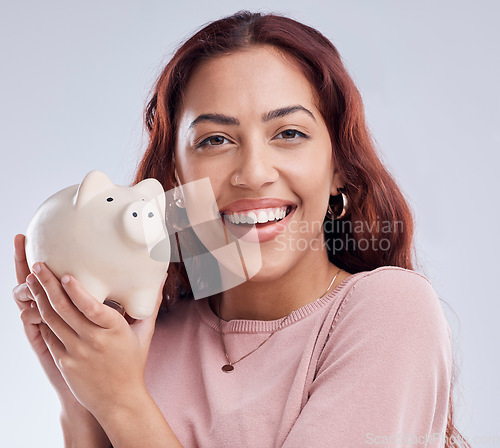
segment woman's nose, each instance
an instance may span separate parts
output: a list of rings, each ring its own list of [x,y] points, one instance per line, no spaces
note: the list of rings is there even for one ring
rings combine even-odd
[[[238,176],[235,185],[238,187],[243,187],[257,191],[267,184],[271,184],[277,181],[279,177],[279,173],[275,166],[270,148],[263,144],[253,144],[246,147],[242,147],[240,153],[240,162],[232,177],[233,181],[235,176]]]

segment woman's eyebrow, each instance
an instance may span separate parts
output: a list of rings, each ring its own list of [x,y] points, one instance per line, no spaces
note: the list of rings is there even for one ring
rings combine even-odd
[[[192,122],[188,128],[188,131],[201,122],[211,122],[223,125],[241,125],[237,118],[221,114],[210,114],[201,114]],[[296,112],[304,112],[311,116],[316,123],[316,120],[312,112],[300,105],[295,105],[293,106],[289,106],[276,109],[268,112],[262,116],[262,121],[264,122],[283,117]]]

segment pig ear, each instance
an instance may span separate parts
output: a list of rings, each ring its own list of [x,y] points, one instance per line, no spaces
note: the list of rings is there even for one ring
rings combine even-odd
[[[148,178],[140,182],[134,186],[132,188],[144,195],[144,199],[150,200],[155,199],[160,207],[164,212],[165,204],[165,193],[163,187],[160,182],[156,179],[152,178]]]
[[[135,185],[133,188],[138,191],[142,193],[146,198],[151,199],[159,195],[163,195],[164,191],[161,184],[158,180],[153,178],[149,178],[142,181]]]
[[[79,187],[74,200],[74,204],[77,208],[81,207],[90,201],[94,197],[102,192],[115,186],[107,176],[101,171],[94,170],[88,173],[83,180]]]

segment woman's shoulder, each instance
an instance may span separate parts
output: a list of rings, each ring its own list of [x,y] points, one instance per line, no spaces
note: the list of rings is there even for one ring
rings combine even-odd
[[[387,266],[368,271],[364,271],[353,275],[337,307],[333,309],[329,319],[328,334],[319,361],[320,369],[325,369],[337,360],[348,363],[354,359],[360,359],[365,363],[378,363],[381,359],[395,366],[412,365],[422,363],[428,366],[444,366],[448,368],[451,364],[451,331],[437,294],[430,282],[425,276],[415,271],[393,266]]]
[[[369,271],[363,271],[353,275],[355,276],[359,276],[359,279],[374,281],[388,280],[391,279],[402,281],[409,280],[425,283],[431,285],[430,280],[423,274],[417,271],[397,266],[382,266]]]
[[[443,329],[449,332],[448,324],[437,293],[428,278],[419,272],[395,266],[385,266],[369,271],[364,271],[354,275],[351,284],[336,312],[333,327],[341,320],[349,320],[351,325],[364,325],[368,322],[372,324],[382,323],[393,326],[410,328],[416,325],[423,327]]]
[[[396,266],[383,266],[373,270],[360,272],[352,276],[354,281],[352,282],[348,295],[354,295],[364,297],[375,302],[379,298],[382,300],[389,300],[392,298],[401,301],[398,297],[404,297],[408,300],[418,298],[420,303],[424,301],[434,302],[438,300],[438,296],[429,279],[424,275],[416,271]]]

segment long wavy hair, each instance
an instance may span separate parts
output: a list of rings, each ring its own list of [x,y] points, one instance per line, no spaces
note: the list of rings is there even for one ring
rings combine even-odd
[[[416,258],[413,239],[414,227],[412,212],[399,187],[378,156],[373,138],[365,122],[364,106],[359,92],[348,73],[336,48],[329,40],[316,30],[292,19],[278,14],[268,14],[239,11],[233,15],[204,25],[191,37],[181,44],[158,78],[145,111],[144,119],[149,137],[149,143],[137,171],[135,183],[150,177],[158,179],[167,192],[176,186],[174,171],[174,150],[178,125],[178,115],[186,86],[194,70],[205,61],[257,45],[271,45],[294,60],[316,91],[319,102],[318,108],[328,128],[332,144],[334,164],[342,174],[345,184],[343,191],[349,199],[348,213],[341,219],[326,221],[323,226],[328,256],[331,262],[350,273],[370,270],[389,265],[415,270]],[[164,291],[163,309],[167,309],[177,299],[190,298],[190,286],[184,264],[170,263]],[[455,363],[453,369],[446,434],[446,447],[470,446],[453,425],[453,386],[455,375]],[[329,196],[332,210],[339,210],[338,197]],[[368,241],[373,244],[360,246]]]

